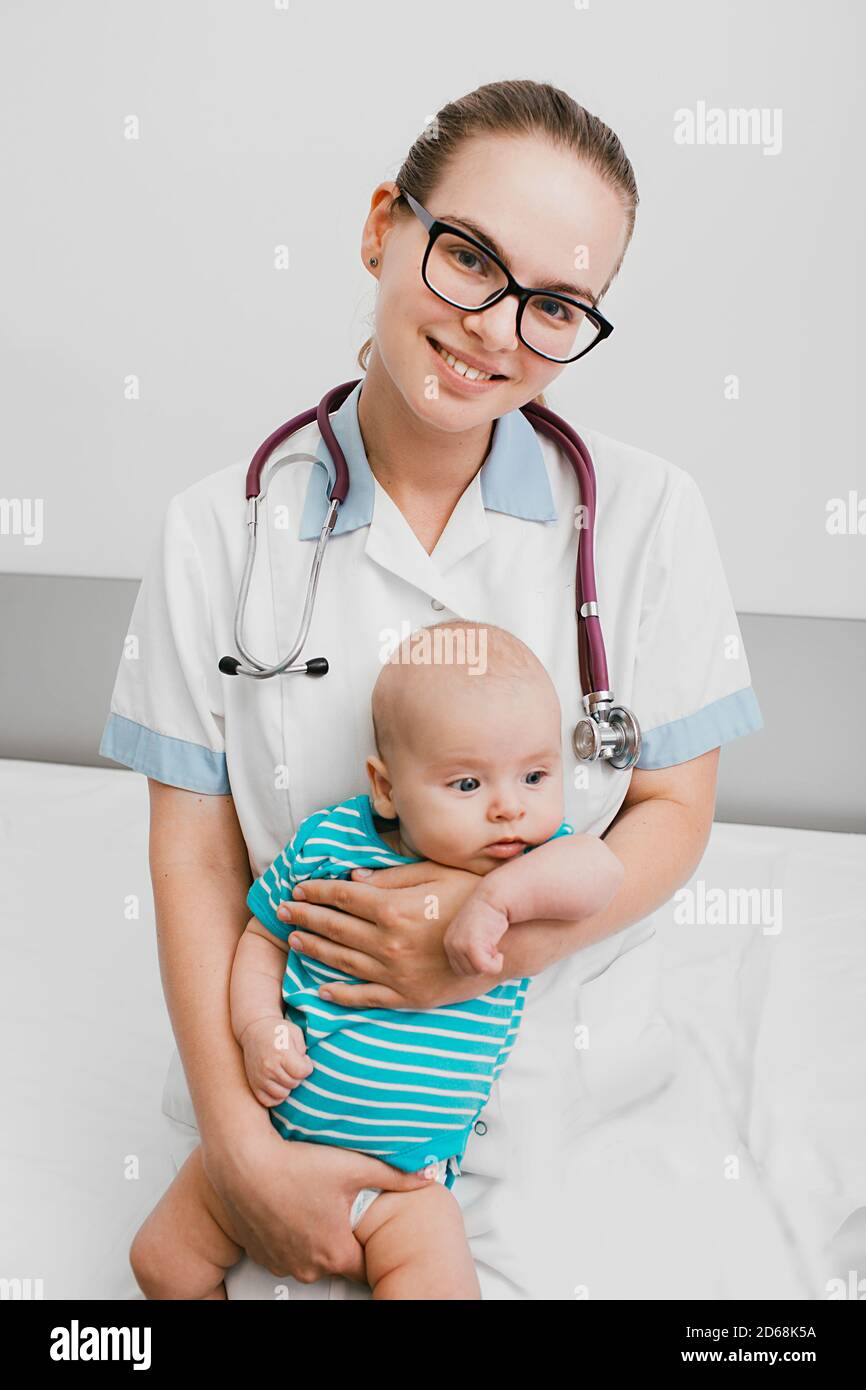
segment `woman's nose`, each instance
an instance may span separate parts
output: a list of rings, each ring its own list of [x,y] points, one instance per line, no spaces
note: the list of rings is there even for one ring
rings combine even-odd
[[[516,332],[517,300],[510,296],[505,296],[502,300],[487,310],[467,315],[464,320],[464,329],[469,333],[474,333],[483,343],[488,352],[498,351],[515,350],[519,347],[519,339]]]

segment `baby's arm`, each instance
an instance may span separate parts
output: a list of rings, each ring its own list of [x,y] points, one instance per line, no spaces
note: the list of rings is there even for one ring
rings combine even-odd
[[[620,860],[597,836],[578,834],[553,839],[496,867],[482,878],[477,888],[445,932],[444,946],[453,970],[461,974],[498,973],[504,961],[496,945],[511,924],[535,920],[577,921],[601,911],[613,898],[626,872]]]
[[[287,955],[287,946],[271,934],[256,917],[252,917],[241,937],[235,954],[230,985],[230,1007],[232,1028],[236,1039],[243,1049],[245,1066],[251,1089],[261,1104],[270,1107],[285,1099],[289,1092],[313,1069],[306,1052],[304,1034],[297,1025],[284,1018],[282,1006],[282,984]]]

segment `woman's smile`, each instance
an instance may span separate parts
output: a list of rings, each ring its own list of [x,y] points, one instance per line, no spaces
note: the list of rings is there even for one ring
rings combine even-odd
[[[478,374],[476,369],[449,352],[447,358],[445,354],[448,350],[439,345],[435,339],[427,336],[427,342],[445,369],[449,382],[472,394],[477,394],[497,385],[499,381],[507,379],[503,374],[491,376]],[[459,363],[459,368],[453,363]]]

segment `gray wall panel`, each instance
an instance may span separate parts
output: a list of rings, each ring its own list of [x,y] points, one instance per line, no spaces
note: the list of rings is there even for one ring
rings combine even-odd
[[[866,621],[741,613],[740,623],[765,726],[762,731],[734,741],[722,749],[716,820],[866,833],[866,744],[861,723],[866,704]],[[123,641],[138,586],[137,580],[0,574],[0,757],[115,767],[97,754]]]

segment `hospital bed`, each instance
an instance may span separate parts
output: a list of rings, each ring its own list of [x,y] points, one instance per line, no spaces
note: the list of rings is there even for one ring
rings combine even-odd
[[[677,922],[677,898],[654,916],[665,1007],[672,1029],[677,1068],[670,1083],[588,1128],[568,1150],[570,1206],[551,1256],[545,1298],[827,1298],[855,1269],[866,1275],[866,930],[866,835],[718,821],[690,888],[699,902],[715,887],[761,890],[782,912],[760,926]],[[0,1276],[39,1280],[44,1298],[127,1299],[139,1296],[126,1258],[132,1235],[173,1175],[172,1138],[160,1102],[173,1042],[160,984],[147,855],[147,784],[143,777],[110,769],[10,758],[0,761],[0,918],[4,935],[0,1029],[4,1077],[0,1153]]]
[[[671,1028],[670,1081],[580,1129],[582,1097],[572,1105],[565,1206],[534,1282],[544,1298],[823,1298],[847,1294],[866,1273],[866,770],[858,741],[804,735],[805,669],[831,671],[850,711],[866,706],[866,624],[851,620],[738,613],[766,728],[722,749],[715,823],[702,861],[687,887],[706,901],[715,887],[733,907],[736,890],[764,890],[770,931],[750,925],[677,922],[677,897],[646,926],[661,966],[661,1001]],[[44,1297],[130,1298],[138,1295],[126,1258],[132,1235],[173,1176],[184,1139],[161,1109],[173,1041],[160,983],[147,854],[148,795],[145,778],[113,767],[97,755],[121,642],[138,587],[137,581],[43,575],[0,574],[0,956],[0,1277],[41,1279]],[[596,1014],[627,1011],[637,951],[622,952],[584,986]],[[484,1265],[488,1236],[473,1241],[484,1296],[504,1296]],[[514,1227],[522,1213],[504,1209],[499,1221]],[[88,633],[88,660],[80,661],[80,633]],[[772,932],[776,901],[781,905],[781,930]]]

